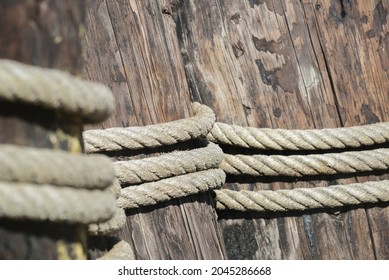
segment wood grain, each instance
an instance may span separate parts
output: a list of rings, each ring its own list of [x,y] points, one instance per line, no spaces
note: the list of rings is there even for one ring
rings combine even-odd
[[[214,0],[210,1],[182,1],[175,11],[178,35],[192,98],[208,105],[214,109],[219,121],[233,124],[277,128],[315,128],[347,126],[388,120],[387,49],[387,1],[368,1],[357,4],[351,1],[310,1],[250,0],[246,1]],[[228,257],[234,259],[387,259],[387,208],[377,207],[344,209],[322,213],[311,212],[304,215],[293,213],[288,216],[263,216],[252,214],[240,217],[235,213],[219,214]],[[331,176],[310,181],[260,182],[247,178],[238,182],[232,181],[226,187],[237,189],[272,189],[323,186],[330,184],[355,182],[356,178]],[[367,179],[359,176],[358,181]]]
[[[87,5],[87,30],[84,44],[85,50],[85,66],[83,76],[88,79],[103,82],[113,90],[116,100],[116,110],[113,116],[102,125],[92,126],[96,128],[118,127],[153,124],[179,119],[191,115],[190,98],[176,33],[175,24],[169,12],[171,8],[170,3],[156,0],[138,1],[96,1],[88,0]],[[222,236],[219,230],[212,199],[208,193],[172,201],[153,207],[144,208],[127,212],[127,226],[117,235],[131,244],[138,259],[221,259],[225,258]],[[109,245],[107,240],[94,240],[94,245],[99,248],[91,251],[92,258],[98,256],[100,250]]]

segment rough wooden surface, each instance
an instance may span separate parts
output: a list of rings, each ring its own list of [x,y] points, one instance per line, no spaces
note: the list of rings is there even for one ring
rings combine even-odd
[[[315,128],[349,126],[389,120],[388,103],[389,99],[388,58],[388,1],[312,1],[250,0],[244,1],[222,0],[199,1],[181,1],[171,9],[177,25],[177,32],[192,98],[208,105],[215,110],[218,120],[232,124],[278,128]],[[389,259],[388,208],[381,205],[321,213],[291,214],[286,216],[246,214],[242,216],[229,212],[219,214],[228,257],[234,259]],[[271,189],[308,187],[377,179],[373,177],[341,177],[333,176],[298,182],[292,181],[273,182],[269,180],[255,181],[249,178],[229,178],[230,183],[225,186],[236,189]]]
[[[152,124],[179,119],[191,115],[190,98],[180,51],[177,40],[175,23],[170,15],[166,14],[168,4],[157,0],[137,1],[116,0],[112,1],[96,1],[88,0],[87,5],[87,23],[85,43],[85,60],[84,77],[88,79],[103,82],[112,89],[116,98],[116,110],[113,116],[102,125],[94,126],[94,128],[106,128],[116,126],[131,126]],[[225,258],[221,232],[219,231],[212,199],[208,193],[183,199],[174,200],[169,203],[128,212],[126,227],[117,235],[131,244],[138,259],[221,259]],[[91,251],[91,256],[95,257],[109,245],[109,240],[99,239],[90,243],[97,248]]]
[[[77,4],[66,1],[56,1],[52,0],[34,1],[22,0],[18,1],[0,1],[0,58],[7,58],[35,65],[68,70],[75,74],[79,74],[81,62],[81,39],[84,19],[83,15],[84,7],[84,1],[77,1]],[[80,226],[60,224],[52,224],[44,222],[18,221],[5,219],[0,219],[0,259],[82,259],[86,257],[86,228]],[[80,122],[71,123],[54,112],[32,106],[0,102],[0,143],[9,143],[21,145],[67,150],[74,152],[81,152],[81,129]]]

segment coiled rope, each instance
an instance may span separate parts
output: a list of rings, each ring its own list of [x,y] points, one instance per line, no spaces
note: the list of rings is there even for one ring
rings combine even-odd
[[[63,151],[4,144],[0,144],[0,216],[13,219],[73,223],[89,225],[89,231],[93,234],[106,234],[118,229],[124,225],[125,219],[124,209],[118,208],[116,200],[120,193],[120,186],[116,178],[111,160],[104,156],[98,155],[92,155],[88,156],[69,153]],[[113,110],[113,95],[107,87],[96,83],[81,80],[61,71],[36,67],[8,60],[0,59],[0,102],[16,102],[39,107],[80,118],[82,122],[99,122],[108,117]]]
[[[389,201],[389,181],[372,182],[316,188],[254,192],[248,191],[217,190],[225,181],[225,172],[236,175],[245,174],[256,176],[302,176],[323,174],[350,173],[388,169],[389,159],[389,149],[380,149],[367,151],[285,156],[275,155],[225,155],[217,145],[210,143],[206,146],[188,151],[180,151],[140,160],[120,161],[113,164],[101,155],[84,156],[68,154],[64,152],[7,145],[0,145],[0,217],[70,222],[88,224],[90,234],[109,234],[121,228],[125,222],[124,209],[142,207],[213,189],[216,194],[217,208],[244,211],[283,211],[312,209]],[[353,148],[385,143],[389,140],[389,125],[385,123],[348,128],[309,130],[256,129],[216,123],[213,111],[205,106],[194,102],[193,109],[195,116],[167,123],[142,127],[118,128],[85,131],[83,135],[87,152],[116,151],[159,147],[208,136],[215,143],[255,149],[282,150],[327,150],[337,148]],[[95,122],[104,119],[113,109],[112,97],[107,88],[90,82],[86,82],[59,71],[43,69],[6,60],[0,60],[0,99],[9,102],[21,102],[79,116],[85,121]],[[121,242],[101,259],[120,258],[135,258],[128,244]]]
[[[223,159],[223,152],[218,146],[209,142],[205,147],[184,151],[173,152],[156,157],[134,160],[114,162],[117,177],[122,185],[123,189],[118,200],[118,205],[125,209],[135,208],[152,205],[169,200],[203,192],[221,187],[225,180],[225,173],[218,167]],[[192,117],[162,124],[142,127],[114,128],[102,130],[91,130],[83,132],[86,152],[96,152],[129,149],[153,148],[205,137],[211,129],[215,121],[215,115],[209,107],[196,103],[191,104],[195,115]]]
[[[245,127],[216,122],[208,137],[209,140],[218,144],[231,145],[239,147],[267,150],[308,150],[312,151],[317,150],[342,149],[347,148],[358,148],[364,146],[368,146],[385,143],[389,141],[389,123],[379,123],[360,126],[325,129],[295,130],[261,128]]]
[[[224,174],[215,168],[219,167],[228,174],[259,176],[290,176],[297,177],[317,175],[330,175],[342,173],[353,173],[377,170],[387,170],[389,166],[389,149],[378,149],[365,151],[284,156],[280,155],[241,155],[223,154],[217,146],[210,144],[206,147],[184,152],[176,152],[146,159],[114,162],[116,175],[124,188],[118,200],[119,205],[124,208],[135,208],[154,204],[201,191],[205,191],[208,184],[210,189],[219,188],[224,180]],[[389,139],[389,125],[385,123],[357,127],[315,130],[294,130],[246,128],[220,123],[216,123],[213,127],[211,121],[202,132],[201,136],[205,135],[214,143],[233,145],[246,148],[284,150],[323,150],[337,148],[352,148],[386,143]],[[274,211],[299,210],[314,208],[331,207],[369,202],[386,201],[386,192],[389,187],[385,182],[373,182],[368,184],[356,184],[337,187],[289,190],[252,192],[246,191],[215,190],[218,209],[226,209],[260,211]],[[178,135],[183,129],[181,125],[172,125],[187,123],[186,119],[168,123],[141,128],[116,128],[100,131],[83,132],[88,144],[94,143],[88,151],[99,151],[144,148],[176,143],[178,140],[168,142],[160,139],[189,139]],[[214,119],[212,111],[194,102],[195,117],[189,119],[193,120]],[[256,198],[260,200],[262,204],[253,204]],[[115,135],[124,136],[120,140],[114,139]],[[191,123],[192,128],[200,126]],[[322,198],[317,202],[313,202],[317,198]],[[103,134],[102,141],[98,138]],[[207,135],[208,128],[212,128]],[[354,188],[364,186],[358,190]],[[369,195],[369,191],[376,195]]]

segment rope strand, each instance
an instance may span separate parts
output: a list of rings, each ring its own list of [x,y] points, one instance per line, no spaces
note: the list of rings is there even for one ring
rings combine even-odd
[[[258,212],[275,211],[284,212],[294,210],[302,211],[311,209],[330,208],[367,203],[389,202],[389,180],[383,181],[351,184],[349,185],[339,185],[327,187],[307,188],[301,188],[289,190],[278,190],[274,191],[268,190],[257,191],[257,192],[244,190],[240,191],[235,191],[226,189],[220,190],[215,190],[218,210],[254,211]]]
[[[83,134],[85,145],[85,152],[90,153],[105,151],[117,151],[125,149],[135,150],[145,148],[153,148],[166,145],[170,145],[206,136],[212,128],[215,121],[215,116],[212,110],[208,107],[194,102],[192,105],[195,115],[192,117],[166,123],[141,127],[112,128],[101,130],[87,130]]]
[[[122,184],[136,184],[160,180],[161,179],[213,168],[217,168],[223,159],[223,152],[218,146],[210,142],[207,147],[195,149],[187,151],[174,152],[156,157],[153,157],[144,159],[127,161],[119,161],[113,163],[117,177]]]
[[[389,149],[375,149],[377,150],[350,152],[321,154],[299,155],[288,156],[274,155],[236,155],[224,154],[224,160],[220,166],[227,174],[240,175],[244,174],[254,176],[287,176],[298,177],[325,174],[330,175],[341,173],[349,173],[364,172],[376,170],[386,170],[389,166]]]
[[[118,205],[123,208],[127,209],[136,208],[143,206],[155,205],[156,203],[167,201],[174,198],[178,198],[221,187],[225,180],[225,173],[220,169],[208,169],[210,170],[201,171],[169,178],[154,182],[123,188],[121,194],[118,200]]]
[[[48,185],[39,185],[28,183],[22,183],[0,182],[0,217],[5,217],[13,219],[27,219],[43,221],[78,223],[86,224],[106,221],[114,215],[116,206],[114,197],[108,191],[77,189],[73,188]]]
[[[0,100],[4,100],[10,102],[20,102],[73,115],[80,116],[84,121],[93,123],[103,121],[110,115],[114,108],[114,103],[113,96],[109,88],[104,85],[80,79],[62,71],[28,65],[13,61],[4,59],[0,59]]]
[[[209,140],[218,144],[231,145],[240,147],[267,150],[325,150],[334,149],[355,148],[385,143],[389,141],[389,123],[381,123],[359,126],[327,129],[294,130],[244,127],[216,122],[208,137]]]
[[[107,157],[100,155],[93,155],[87,156],[79,154],[72,154],[64,151],[39,148],[26,147],[6,144],[0,144],[0,181],[17,182],[28,182],[38,184],[46,184],[66,186],[77,188],[85,188],[89,189],[102,188],[109,186],[114,179],[115,175],[111,160]]]

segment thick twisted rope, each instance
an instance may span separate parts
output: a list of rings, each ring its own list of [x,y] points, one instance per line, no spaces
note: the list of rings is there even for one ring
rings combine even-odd
[[[58,222],[77,223],[87,224],[106,221],[112,217],[116,209],[114,197],[108,191],[96,190],[77,189],[70,187],[66,187],[47,185],[40,185],[28,183],[22,183],[0,182],[0,217],[5,217],[13,219],[30,219],[34,220]]]
[[[355,148],[363,146],[368,146],[385,143],[389,141],[389,123],[379,123],[367,125],[350,127],[344,128],[300,130],[274,129],[262,128],[244,127],[216,122],[208,137],[210,141],[220,144],[231,145],[248,148],[271,150],[325,150],[337,148]]]
[[[220,169],[210,169],[208,170],[196,172],[169,178],[154,182],[134,186],[130,186],[123,189],[122,188],[121,195],[118,200],[118,205],[126,209],[137,208],[143,206],[154,205],[158,203],[170,200],[174,198],[178,198],[201,192],[203,192],[221,187],[225,180],[225,173]]]
[[[122,184],[136,184],[160,180],[166,178],[209,169],[217,168],[223,159],[223,152],[218,146],[210,142],[207,147],[184,151],[174,152],[155,157],[137,160],[113,162],[117,177]]]
[[[215,190],[216,195],[217,209],[221,210],[254,211],[260,212],[271,211],[286,211],[297,210],[301,211],[311,209],[330,208],[367,203],[389,202],[389,181],[378,181],[376,182],[359,183],[347,185],[339,185],[327,187],[307,188],[302,188],[287,190],[280,190],[272,191],[268,190],[258,191],[237,191],[222,189],[224,190]]]
[[[97,83],[82,80],[62,71],[32,66],[9,60],[0,59],[0,100],[4,100],[10,102],[20,102],[79,116],[87,122],[99,122],[107,118],[113,110],[114,106],[113,97],[111,92],[107,87]]]
[[[109,158],[99,155],[93,155],[87,156],[79,154],[72,154],[67,152],[56,150],[42,149],[12,145],[2,144],[0,147],[0,181],[17,182],[26,182],[38,184],[46,184],[66,186],[91,189],[98,188],[104,188],[110,185],[115,178],[115,174]]]
[[[341,173],[348,173],[365,172],[375,170],[386,170],[389,166],[389,149],[376,149],[376,150],[336,153],[301,155],[285,156],[277,155],[254,155],[250,156],[246,155],[235,155],[225,154],[224,159],[220,166],[226,173],[230,174],[239,175],[243,174],[255,176],[288,176],[299,177],[303,176],[324,174],[329,175]]]
[[[215,116],[212,110],[208,107],[194,102],[192,105],[195,115],[192,117],[170,122],[155,125],[151,125],[142,127],[112,128],[101,130],[87,130],[83,134],[85,145],[85,151],[88,153],[103,151],[116,151],[125,149],[129,149],[133,150],[145,148],[153,148],[166,145],[170,145],[196,138],[205,137],[211,129],[215,121]]]
[[[115,177],[111,160],[103,156],[84,156],[61,151],[2,144],[0,150],[0,217],[5,217],[19,219],[26,219],[55,221],[86,224],[106,221],[112,217],[116,208],[114,195],[108,189]]]
[[[99,223],[90,224],[88,227],[88,231],[90,235],[107,235],[118,231],[124,226],[126,221],[126,217],[124,209],[118,206],[117,206],[114,214],[112,218],[105,222]],[[113,183],[106,189],[110,192],[115,196],[115,199],[118,199],[120,197],[121,187],[118,180],[116,178]],[[114,204],[117,205],[117,203]]]

